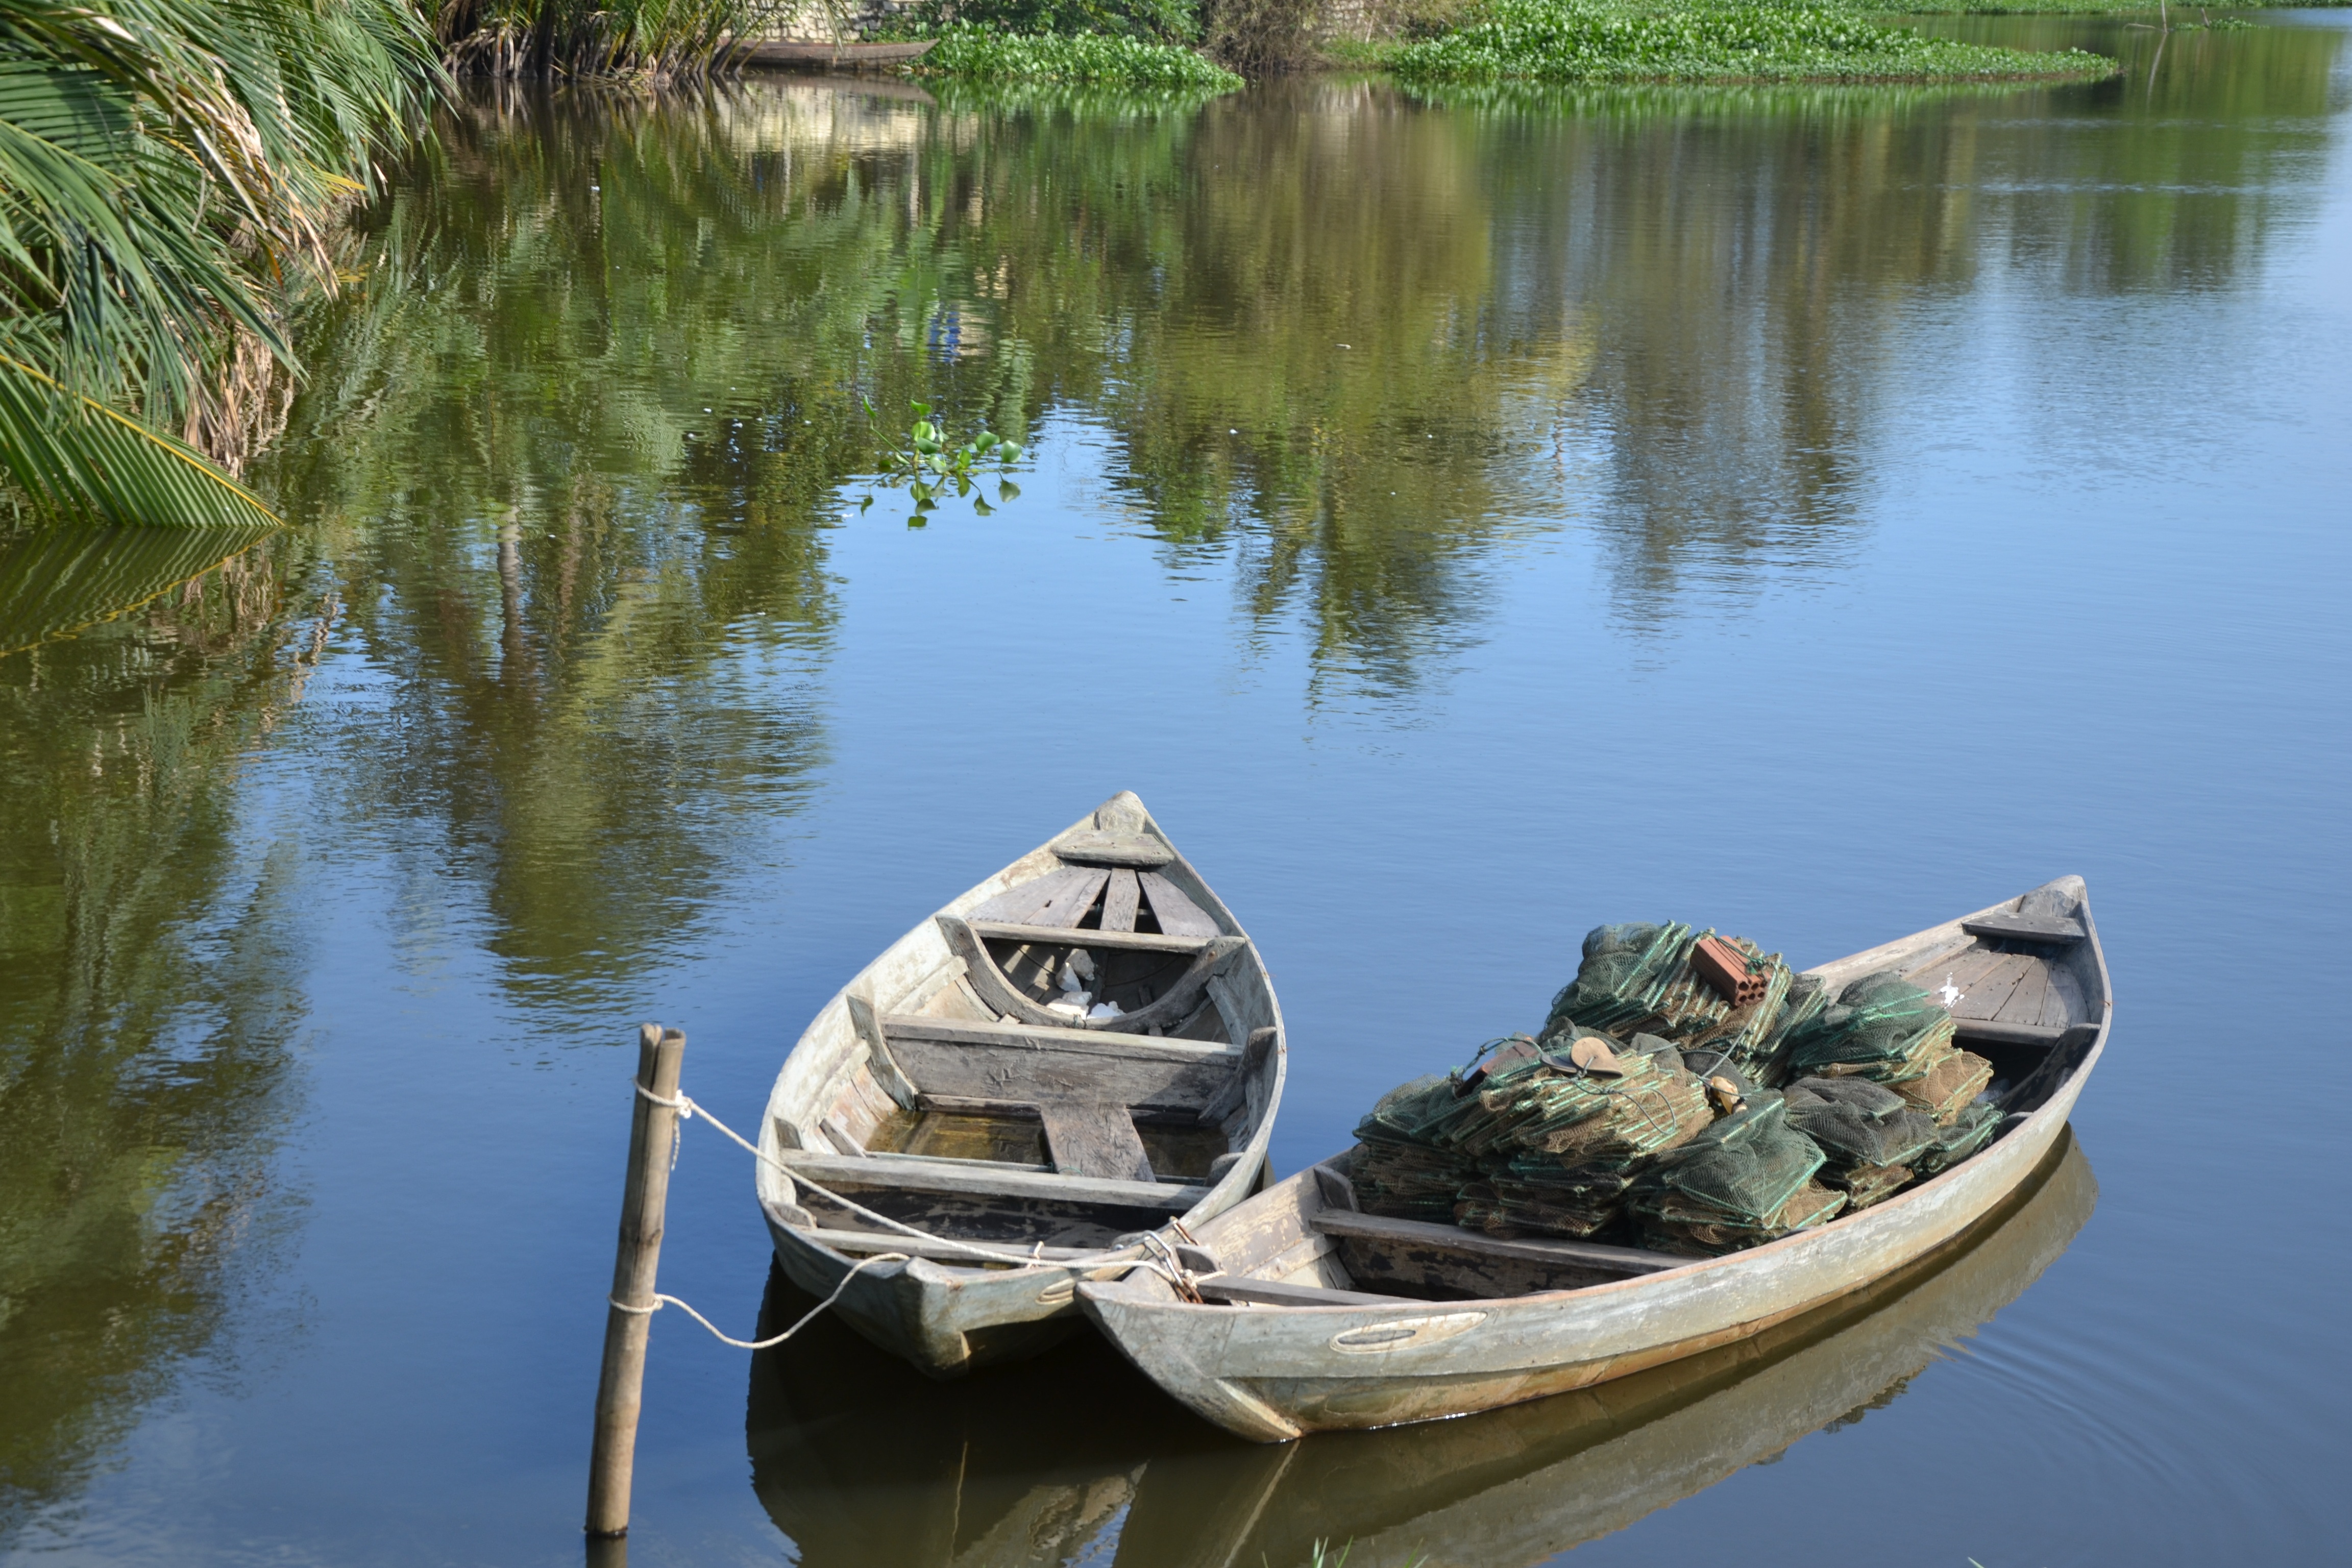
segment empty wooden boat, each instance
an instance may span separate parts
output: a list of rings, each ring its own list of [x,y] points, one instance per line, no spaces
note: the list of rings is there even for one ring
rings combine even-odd
[[[1286,1061],[1279,1010],[1263,961],[1229,910],[1162,834],[1134,795],[1122,793],[1070,829],[963,894],[903,936],[826,1003],[784,1061],[763,1121],[758,1192],[782,1268],[801,1288],[824,1298],[866,1338],[938,1376],[1035,1352],[1081,1323],[1072,1293],[1080,1273],[1130,1266],[1143,1236],[1174,1221],[1197,1227],[1259,1187]],[[855,1266],[889,1252],[906,1259]]]
[[[1171,1395],[1226,1429],[1260,1441],[1456,1415],[1583,1387],[1748,1338],[1904,1268],[1958,1237],[2042,1166],[2103,1048],[2113,1003],[2083,880],[2070,877],[2004,903],[1811,971],[1836,987],[1864,974],[1893,969],[1923,987],[1950,986],[1960,1043],[1993,1061],[2008,1121],[1998,1141],[1942,1173],[1862,1211],[1748,1250],[1700,1260],[1634,1248],[1534,1237],[1515,1238],[1359,1212],[1344,1154],[1286,1181],[1193,1232],[1199,1247],[1181,1252],[1201,1302],[1185,1301],[1167,1279],[1139,1271],[1079,1287],[1084,1307],[1123,1352]]]

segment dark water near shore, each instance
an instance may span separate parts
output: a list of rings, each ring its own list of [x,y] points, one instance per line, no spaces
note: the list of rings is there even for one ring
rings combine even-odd
[[[925,1384],[830,1324],[755,1360],[657,1321],[630,1551],[637,1563],[1300,1564],[1327,1538],[1368,1564],[1696,1560],[2058,1563],[2334,1561],[2347,1435],[2341,995],[2352,666],[2352,61],[2341,12],[2162,39],[2105,19],[1943,21],[1975,37],[2117,51],[2116,80],[2019,91],[1615,91],[1427,102],[1325,81],[1202,106],[966,100],[807,81],[656,105],[591,94],[480,107],[372,222],[265,483],[299,525],[267,539],[0,539],[0,1558],[51,1563],[571,1563],[638,1018],[685,1027],[691,1092],[746,1125],[804,1019],[865,959],[931,907],[1123,786],[1139,790],[1266,951],[1294,1035],[1277,1168],[1329,1152],[1378,1091],[1538,1016],[1591,923],[1666,916],[1722,925],[1814,963],[2074,870],[2088,877],[2120,997],[2114,1042],[2063,1160],[1969,1251],[1758,1345],[1581,1395],[1419,1430],[1247,1448],[1190,1420],[1096,1344],[950,1388]],[[783,1317],[741,1155],[692,1129],[676,1184],[664,1284],[737,1331]],[[867,512],[866,396],[887,414],[918,396],[1028,441],[1018,497],[987,518],[953,500],[913,530],[895,492]]]

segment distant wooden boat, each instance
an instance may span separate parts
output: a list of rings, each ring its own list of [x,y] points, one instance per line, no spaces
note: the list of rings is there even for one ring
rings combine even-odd
[[[793,68],[856,68],[862,66],[901,64],[919,58],[933,47],[937,39],[882,42],[839,42],[761,39],[745,43],[739,58],[740,64]]]
[[[1197,1227],[1259,1188],[1286,1062],[1279,1009],[1263,961],[1233,916],[1129,793],[950,902],[887,949],[822,1009],[786,1058],[769,1102],[760,1143],[791,1175],[762,1161],[757,1188],[782,1268],[804,1290],[829,1297],[861,1258],[902,1252],[910,1260],[870,1265],[848,1279],[835,1309],[866,1337],[939,1376],[1033,1352],[1082,1324],[1073,1296],[1078,1273],[1131,1265],[1141,1236],[1176,1221]],[[1068,973],[1088,994],[1080,1003],[1061,984]]]
[[[1185,1302],[1165,1279],[1139,1271],[1079,1287],[1084,1307],[1124,1353],[1171,1394],[1213,1422],[1255,1441],[1284,1441],[1315,1430],[1379,1426],[1462,1415],[1594,1384],[1752,1336],[1901,1268],[1960,1236],[2042,1164],[2103,1049],[2113,1001],[2083,880],[2068,877],[2012,900],[1811,971],[1833,985],[1891,968],[1926,987],[1954,984],[1959,1042],[1993,1061],[2005,1110],[2021,1116],[1996,1142],[1937,1176],[1856,1214],[1749,1250],[1698,1260],[1634,1248],[1539,1238],[1507,1239],[1448,1226],[1359,1213],[1343,1154],[1282,1183],[1194,1232],[1199,1248],[1184,1253],[1201,1303]]]

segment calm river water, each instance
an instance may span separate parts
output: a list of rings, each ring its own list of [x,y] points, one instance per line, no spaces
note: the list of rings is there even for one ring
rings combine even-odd
[[[2347,1426],[2347,761],[2352,759],[2352,61],[2342,12],[2167,38],[2107,21],[1946,23],[1983,37],[2089,42],[2129,67],[2109,83],[1999,92],[1618,91],[1425,100],[1323,80],[1202,105],[929,97],[903,86],[794,81],[656,105],[593,93],[479,106],[386,205],[346,262],[360,281],[306,332],[315,372],[261,480],[298,524],[266,540],[17,535],[0,546],[0,1558],[83,1563],[558,1564],[573,1561],[638,1019],[685,1027],[690,1091],[749,1127],[790,1040],[842,980],[925,911],[1124,786],[1139,790],[1264,945],[1294,1035],[1279,1169],[1335,1151],[1377,1093],[1539,1016],[1597,921],[1679,917],[1752,935],[1810,964],[2076,871],[2090,881],[2121,997],[2112,1048],[2051,1178],[1966,1256],[1757,1347],[1580,1395],[1425,1429],[1249,1448],[1194,1423],[1093,1343],[954,1387],[929,1386],[829,1323],[756,1361],[657,1320],[630,1550],[638,1563],[1298,1565],[1327,1538],[1358,1568],[1618,1561],[2032,1564],[2340,1561]],[[744,1156],[688,1130],[663,1281],[739,1333],[779,1314]],[[1028,441],[1015,500],[908,521],[904,494],[871,491],[866,396],[889,423],[916,397]]]

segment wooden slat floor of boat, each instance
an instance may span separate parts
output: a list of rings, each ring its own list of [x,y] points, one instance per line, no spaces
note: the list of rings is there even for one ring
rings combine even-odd
[[[1993,1020],[2032,967],[2039,965],[2042,961],[2023,954],[2002,954],[1998,962],[1978,974],[1972,984],[1961,984],[1964,994],[1950,1006],[1954,1018]]]
[[[2036,1023],[2048,1027],[2063,1027],[2085,1017],[2087,1013],[2080,982],[2069,969],[2062,966],[2052,966],[2050,989],[2045,996],[2042,1013]]]
[[[1065,1174],[1149,1183],[1154,1181],[1152,1169],[1132,1119],[1124,1105],[1048,1099],[1036,1102],[1055,1171]]]
[[[1007,889],[971,910],[969,919],[1030,924],[1036,914],[1058,895],[1090,877],[1091,873],[1085,868],[1063,868]]]
[[[1207,1185],[1070,1176],[986,1162],[938,1160],[883,1154],[858,1158],[791,1151],[783,1156],[788,1170],[829,1187],[1018,1199],[1056,1205],[1182,1213],[1207,1198]]]
[[[1139,872],[1139,881],[1162,931],[1176,935],[1213,937],[1220,933],[1217,922],[1165,877],[1156,872]]]
[[[1100,895],[1110,875],[1106,868],[1086,868],[1031,918],[1031,922],[1043,927],[1067,929],[1076,927]]]
[[[2052,966],[2045,961],[2036,959],[2032,962],[2011,995],[1992,1016],[1993,1021],[2012,1024],[2038,1024],[2049,992]]]
[[[1100,927],[1105,932],[1133,932],[1139,907],[1140,889],[1136,869],[1123,867],[1112,871],[1105,891]]]

